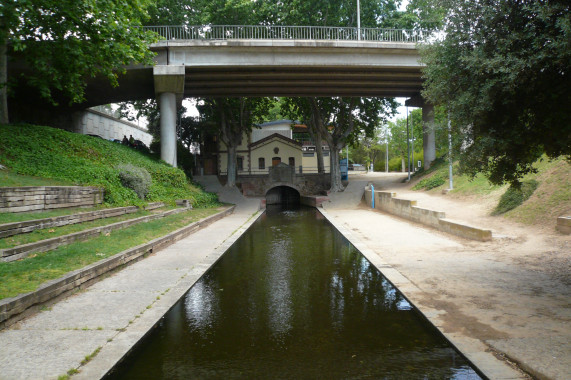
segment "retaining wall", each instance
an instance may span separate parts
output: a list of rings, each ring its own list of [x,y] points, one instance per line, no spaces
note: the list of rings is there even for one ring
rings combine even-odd
[[[303,205],[313,207],[320,207],[323,202],[328,200],[329,198],[326,196],[301,196],[300,199],[300,203]]]
[[[75,214],[56,217],[39,219],[3,224],[0,225],[0,238],[31,232],[35,230],[61,226],[86,222],[94,220],[118,216],[137,212],[138,207],[134,206],[127,207],[123,207],[100,210],[96,211],[79,213]]]
[[[41,211],[60,208],[79,207],[92,207],[102,203],[104,195],[103,189],[95,187],[63,186],[42,186],[40,187],[0,187],[0,212],[18,212]]]
[[[492,239],[492,234],[491,230],[471,226],[461,222],[454,221],[447,219],[444,212],[431,210],[418,207],[416,200],[408,200],[396,198],[396,193],[379,191],[374,191],[375,203],[375,209],[377,209],[419,223],[430,226],[439,230],[465,238],[482,241],[488,241]],[[365,187],[365,200],[367,205],[372,206],[372,192],[370,186]]]
[[[571,234],[571,216],[561,216],[563,217],[558,217],[557,222],[556,229],[560,232],[564,234]]]
[[[77,289],[84,288],[99,280],[101,276],[108,272],[137,261],[149,254],[154,253],[173,244],[200,229],[234,212],[235,205],[226,210],[184,227],[169,234],[146,243],[126,250],[108,258],[89,265],[79,270],[73,271],[58,279],[47,282],[40,286],[37,290],[10,298],[0,300],[0,328],[3,328],[37,311],[40,305],[62,298]]]

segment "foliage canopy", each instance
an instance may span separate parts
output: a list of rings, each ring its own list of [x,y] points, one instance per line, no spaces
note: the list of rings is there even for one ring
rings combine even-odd
[[[426,84],[424,95],[434,103],[446,105],[455,124],[462,127],[465,148],[461,158],[461,169],[472,176],[483,171],[494,185],[506,182],[516,183],[525,174],[533,171],[532,163],[545,153],[550,157],[571,154],[571,47],[571,3],[562,0],[546,1],[523,0],[519,1],[489,0],[443,0],[448,11],[444,24],[444,38],[423,50]]]
[[[146,9],[153,2],[149,0],[129,0],[119,1],[97,0],[5,0],[0,8],[0,61],[5,62],[7,55],[19,57],[33,70],[28,70],[23,78],[27,84],[36,88],[42,97],[55,104],[61,99],[67,99],[75,103],[83,101],[86,78],[100,76],[108,78],[113,85],[117,85],[118,74],[123,73],[125,65],[136,63],[151,63],[152,54],[148,48],[148,41],[152,40],[151,36],[138,27],[148,17]],[[12,78],[8,81],[4,71],[0,78],[0,86],[11,85],[16,78]]]

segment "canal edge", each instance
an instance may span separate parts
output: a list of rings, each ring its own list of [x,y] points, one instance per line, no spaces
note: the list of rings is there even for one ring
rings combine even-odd
[[[475,368],[480,375],[489,379],[529,379],[508,363],[497,358],[494,351],[482,341],[457,333],[448,333],[443,331],[441,315],[447,312],[421,304],[421,300],[413,294],[419,294],[423,291],[396,269],[385,261],[339,221],[322,208],[316,209],[352,244],[359,250],[361,254],[383,274],[391,284],[397,288],[428,322],[432,324]]]
[[[197,263],[182,276],[177,284],[166,293],[162,295],[160,300],[156,301],[154,305],[138,318],[134,324],[119,332],[105,344],[93,359],[79,367],[79,373],[73,374],[73,379],[79,380],[84,379],[88,380],[105,378],[106,374],[121,362],[160,322],[163,317],[188,291],[194,284],[208,272],[211,268],[227,251],[248,229],[253,224],[262,216],[265,210],[261,209],[249,215],[244,222],[231,232],[226,239],[201,261]]]

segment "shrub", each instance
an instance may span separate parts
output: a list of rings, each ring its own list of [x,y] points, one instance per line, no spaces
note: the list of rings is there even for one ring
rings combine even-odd
[[[501,197],[496,207],[492,213],[492,215],[497,215],[502,214],[517,207],[527,200],[531,196],[538,186],[540,184],[535,180],[527,180],[529,181],[524,181],[518,186],[511,185]]]
[[[142,168],[134,166],[130,164],[122,164],[117,167],[119,173],[119,177],[123,186],[133,190],[138,195],[140,199],[144,199],[148,193],[152,182],[151,177],[148,171]]]
[[[428,190],[435,188],[442,185],[446,182],[445,178],[444,178],[439,175],[433,175],[432,177],[423,179],[413,187],[413,190],[419,190],[423,189]]]

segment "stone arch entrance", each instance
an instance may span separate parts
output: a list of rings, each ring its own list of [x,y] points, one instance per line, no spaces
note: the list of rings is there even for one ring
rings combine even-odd
[[[300,203],[300,195],[299,191],[294,188],[287,186],[277,186],[272,188],[267,191],[265,196],[267,205],[281,204],[292,205]]]

